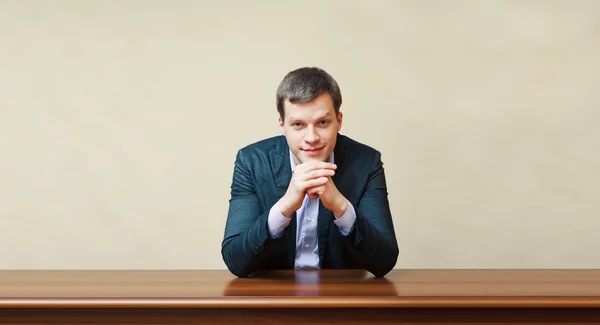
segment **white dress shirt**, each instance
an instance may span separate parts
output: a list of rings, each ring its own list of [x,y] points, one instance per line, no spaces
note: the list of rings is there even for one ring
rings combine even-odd
[[[306,194],[302,205],[296,212],[296,244],[295,269],[319,269],[320,267],[318,244],[318,232],[317,232],[319,212],[319,199],[310,199]],[[282,215],[277,203],[270,209],[268,220],[268,226],[272,237],[277,238],[281,236],[292,220]],[[339,218],[335,217],[334,223],[338,228],[343,236],[347,236],[352,228],[356,218],[356,212],[352,205],[348,200],[348,210]],[[295,171],[296,163],[290,150],[290,161],[292,172]],[[333,152],[329,159],[330,164],[334,162]]]

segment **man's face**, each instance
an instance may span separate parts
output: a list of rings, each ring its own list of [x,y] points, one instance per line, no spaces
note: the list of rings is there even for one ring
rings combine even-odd
[[[335,147],[337,136],[337,132],[340,131],[343,117],[340,111],[336,117],[331,96],[327,92],[306,103],[298,103],[294,104],[286,100],[284,104],[284,121],[279,117],[279,124],[284,135],[285,135],[288,145],[295,157],[296,163],[300,164],[312,160],[327,161]]]

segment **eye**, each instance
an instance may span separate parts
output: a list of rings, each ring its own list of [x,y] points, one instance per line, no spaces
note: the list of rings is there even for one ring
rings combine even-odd
[[[317,123],[321,126],[324,126],[330,123],[328,122],[330,121],[322,120],[321,120]]]
[[[299,128],[303,125],[302,124],[301,122],[296,122],[292,123],[292,126],[295,128]]]

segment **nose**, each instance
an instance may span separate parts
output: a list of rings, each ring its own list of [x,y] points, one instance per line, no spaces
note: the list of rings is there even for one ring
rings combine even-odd
[[[305,135],[304,140],[305,142],[310,144],[318,142],[320,139],[320,138],[314,127],[310,126],[308,127],[307,128],[307,132]]]

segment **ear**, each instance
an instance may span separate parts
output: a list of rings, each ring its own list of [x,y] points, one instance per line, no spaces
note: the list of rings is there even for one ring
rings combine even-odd
[[[343,116],[342,112],[338,112],[337,120],[338,122],[338,133],[341,129],[342,125]]]
[[[278,118],[278,123],[282,134],[285,135],[284,129],[283,126],[283,121],[281,117]]]

